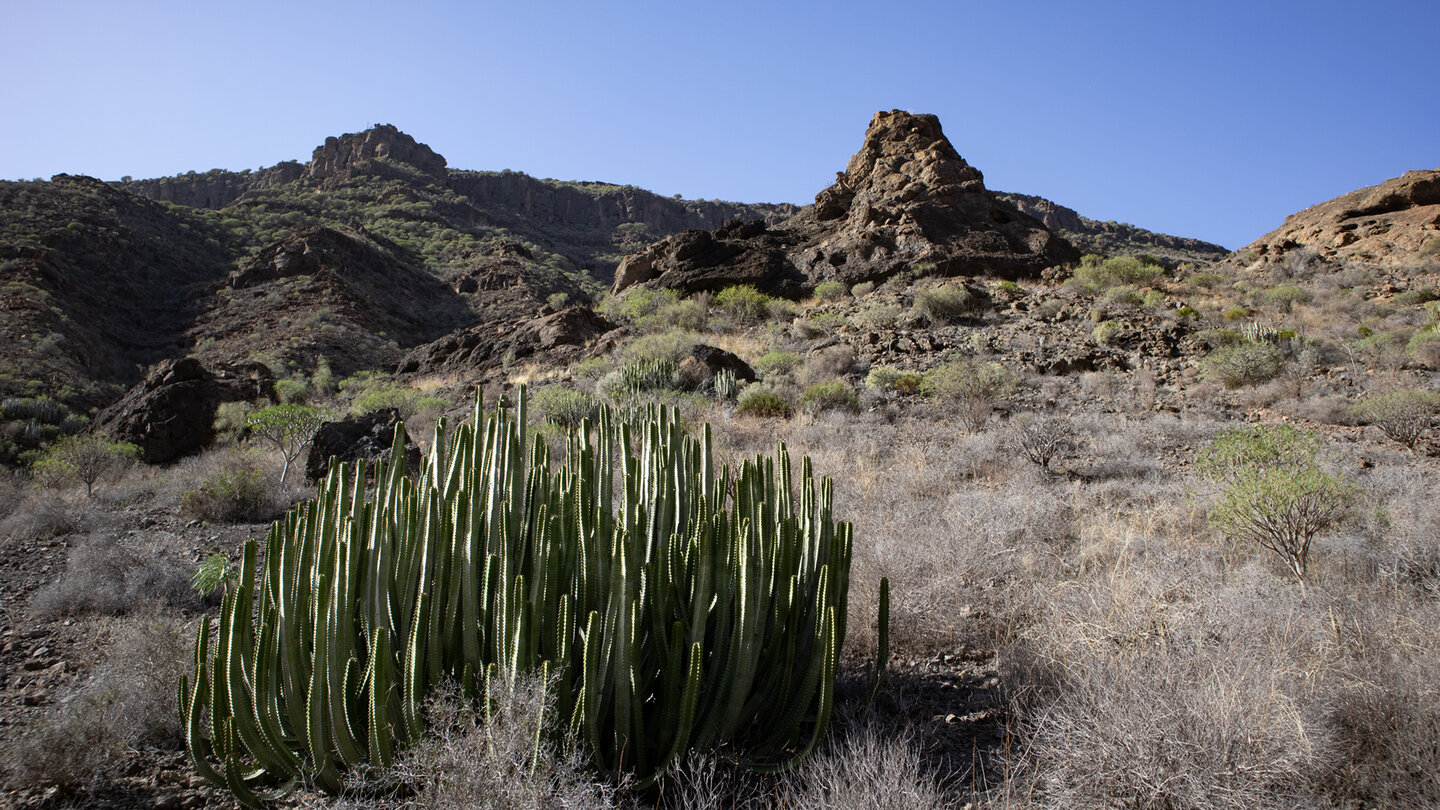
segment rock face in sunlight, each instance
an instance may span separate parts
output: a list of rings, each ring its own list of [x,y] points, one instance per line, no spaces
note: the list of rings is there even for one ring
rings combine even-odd
[[[1290,215],[1280,227],[1252,243],[1247,248],[1263,260],[1278,261],[1294,249],[1307,248],[1326,258],[1360,257],[1400,263],[1413,258],[1432,240],[1440,238],[1440,169],[1408,172],[1377,185],[1357,190]]]
[[[614,291],[646,281],[687,293],[747,282],[773,294],[797,296],[821,281],[836,280],[849,284],[878,280],[918,267],[926,274],[948,276],[989,274],[1007,278],[1038,277],[1044,269],[1078,260],[1078,251],[1043,225],[985,188],[982,172],[966,163],[946,138],[936,117],[897,111],[876,113],[862,145],[833,185],[819,192],[813,205],[782,225],[771,227],[755,222],[726,226],[711,232],[691,231],[670,238],[626,259],[617,270]]]
[[[308,171],[311,178],[320,179],[344,173],[360,163],[376,158],[385,158],[409,165],[439,180],[446,178],[446,162],[445,158],[392,125],[382,124],[362,132],[327,138],[325,142],[314,150]]]

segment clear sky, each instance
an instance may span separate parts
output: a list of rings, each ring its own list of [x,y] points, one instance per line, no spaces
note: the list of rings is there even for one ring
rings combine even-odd
[[[1293,211],[1414,168],[1440,168],[1440,1],[1335,2],[1006,2],[1002,0],[935,2],[705,2],[364,2],[5,0],[0,39],[0,179],[34,178],[67,171],[112,179],[259,167],[308,156],[325,137],[392,122],[464,169],[514,169],[541,177],[631,183],[669,196],[806,203],[842,169],[876,110],[897,108],[937,114],[956,149],[997,189],[1043,195],[1095,219],[1120,221],[1237,248],[1275,227]]]

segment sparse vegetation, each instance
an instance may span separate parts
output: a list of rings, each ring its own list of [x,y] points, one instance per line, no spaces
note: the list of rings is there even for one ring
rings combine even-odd
[[[77,482],[85,485],[87,495],[93,496],[95,484],[105,478],[117,474],[138,461],[141,449],[132,443],[115,441],[93,432],[59,439],[37,459],[32,469],[37,478],[55,487]]]

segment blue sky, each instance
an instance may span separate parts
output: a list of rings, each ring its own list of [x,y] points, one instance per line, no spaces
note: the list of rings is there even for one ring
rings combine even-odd
[[[1440,2],[969,2],[433,2],[104,2],[7,0],[0,56],[0,179],[32,178],[70,171],[109,179],[267,166],[286,159],[304,160],[325,137],[390,122],[435,148],[454,168],[520,170],[536,176],[626,183],[691,198],[806,203],[842,169],[876,110],[897,108],[936,114],[961,155],[984,172],[989,188],[1047,196],[1088,216],[1240,247],[1306,206],[1410,170],[1440,166]]]

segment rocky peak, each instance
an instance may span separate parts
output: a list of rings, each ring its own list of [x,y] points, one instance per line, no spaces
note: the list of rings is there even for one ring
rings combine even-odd
[[[309,177],[318,180],[348,172],[366,161],[378,158],[385,158],[409,165],[440,180],[445,180],[447,173],[445,158],[392,125],[381,124],[359,133],[350,133],[335,137],[328,137],[325,142],[314,150],[308,169]]]
[[[1384,263],[1402,263],[1414,260],[1432,239],[1440,238],[1440,169],[1412,171],[1377,185],[1357,190],[1290,215],[1281,226],[1252,243],[1247,249],[1262,261],[1281,261],[1292,249],[1305,248],[1324,258],[1361,257]]]
[[[918,267],[928,274],[947,276],[991,274],[1009,278],[1038,277],[1044,269],[1079,260],[1075,247],[985,188],[981,172],[965,162],[946,138],[936,117],[897,111],[876,113],[860,148],[833,185],[817,194],[815,206],[780,225],[768,227],[763,223],[727,226],[709,232],[691,231],[666,239],[627,259],[617,269],[614,288],[617,292],[635,283],[651,282],[685,292],[748,283],[777,295],[798,295],[821,281],[834,279],[848,284],[881,279]]]

